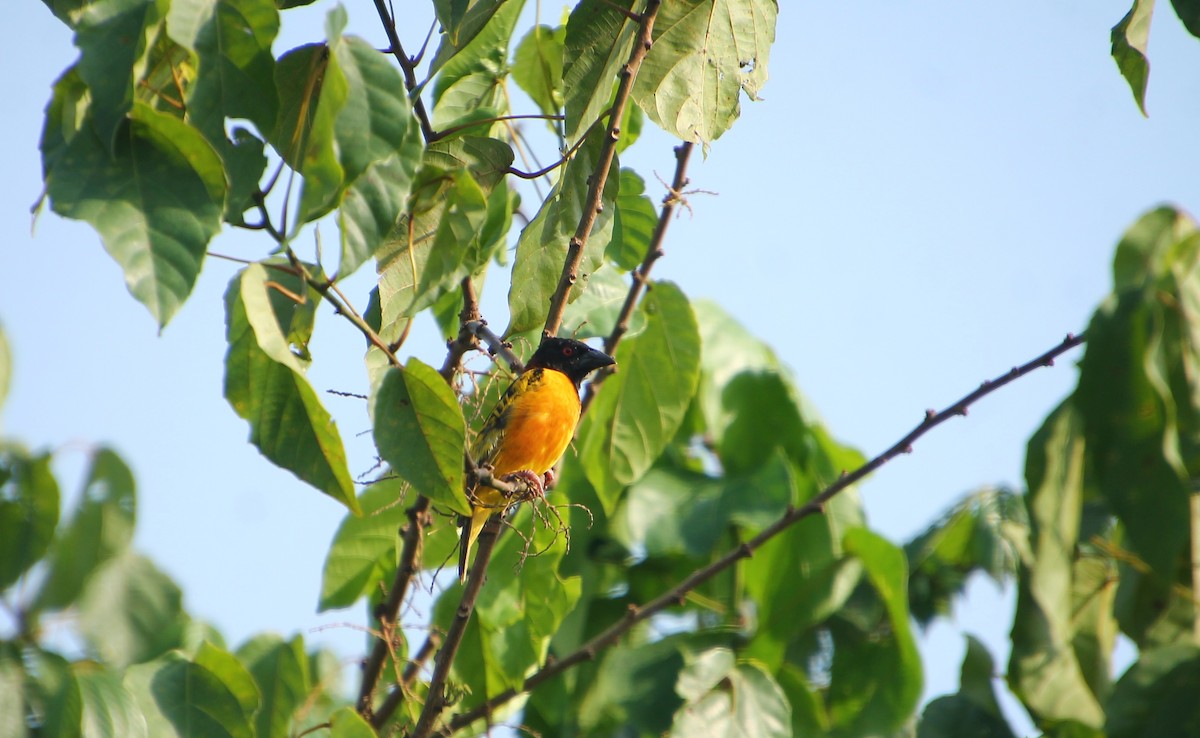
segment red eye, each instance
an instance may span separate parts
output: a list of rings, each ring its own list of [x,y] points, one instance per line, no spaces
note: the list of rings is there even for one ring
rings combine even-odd
[[[564,346],[561,353],[565,356],[571,356],[574,352],[574,348],[571,346]]]

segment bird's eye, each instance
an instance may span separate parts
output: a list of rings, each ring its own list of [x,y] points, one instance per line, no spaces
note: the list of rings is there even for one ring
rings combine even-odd
[[[565,356],[571,356],[574,352],[574,348],[571,346],[564,346],[561,353]]]

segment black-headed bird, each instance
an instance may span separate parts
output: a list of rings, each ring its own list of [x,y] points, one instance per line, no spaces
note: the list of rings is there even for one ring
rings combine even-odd
[[[612,357],[577,340],[551,337],[543,341],[522,372],[511,384],[498,401],[472,445],[471,458],[480,466],[491,466],[493,478],[511,480],[519,478],[527,482],[536,495],[543,492],[543,481],[570,444],[581,413],[579,393],[580,383],[592,371],[616,363]],[[491,515],[502,512],[509,503],[502,492],[483,484],[467,491],[473,514],[462,527],[459,566],[460,581],[465,581],[470,553],[483,526]]]

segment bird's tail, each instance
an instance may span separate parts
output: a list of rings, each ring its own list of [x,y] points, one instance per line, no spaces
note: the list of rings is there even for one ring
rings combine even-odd
[[[458,570],[460,583],[465,583],[470,554],[475,542],[488,518],[495,511],[487,507],[479,507],[473,510],[472,515],[468,521],[464,523],[461,534],[459,564]]]

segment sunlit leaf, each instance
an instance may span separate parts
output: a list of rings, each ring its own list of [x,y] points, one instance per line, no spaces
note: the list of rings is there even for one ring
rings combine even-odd
[[[791,710],[786,697],[777,683],[759,666],[751,662],[735,663],[732,652],[722,647],[689,658],[687,666],[679,674],[676,689],[686,702],[675,714],[670,735],[682,737],[699,736],[717,738],[737,738],[762,737],[791,738]]]
[[[1200,651],[1193,643],[1140,652],[1138,661],[1116,683],[1109,701],[1105,734],[1109,738],[1163,738],[1198,734],[1200,730],[1200,703],[1196,699],[1200,684]]]
[[[539,107],[544,114],[553,115],[560,111],[564,103],[563,82],[563,62],[566,28],[537,25],[530,29],[517,47],[512,66],[511,75],[513,79]]]
[[[569,146],[583,137],[609,104],[618,71],[628,60],[639,25],[619,10],[634,10],[632,0],[582,0],[571,13],[566,28],[563,74],[563,84],[565,96],[565,128]]]
[[[134,696],[123,684],[121,676],[99,663],[85,660],[75,662],[72,666],[82,701],[82,735],[88,738],[170,738],[170,733],[148,731],[147,721]]]
[[[318,611],[351,606],[360,598],[369,594],[377,587],[382,578],[395,570],[397,532],[404,523],[406,507],[400,501],[401,485],[400,480],[383,480],[372,485],[358,497],[363,512],[361,516],[347,515],[339,526],[325,560]]]
[[[294,713],[303,707],[311,687],[308,670],[308,658],[305,652],[303,638],[298,635],[287,641],[275,635],[265,634],[253,638],[238,649],[237,656],[252,677],[262,702],[254,716],[255,736],[288,736]]]
[[[1121,73],[1125,78],[1142,113],[1146,115],[1145,98],[1149,72],[1149,61],[1146,54],[1151,19],[1155,0],[1134,0],[1131,9],[1111,31],[1112,55]]]
[[[189,738],[198,735],[214,738],[254,738],[254,729],[251,714],[258,704],[258,693],[246,694],[245,688],[255,689],[251,676],[227,653],[209,645],[204,648],[196,660],[190,660],[178,652],[170,652],[156,660],[127,669],[125,687],[134,695],[154,738]]]
[[[658,214],[653,203],[645,194],[645,183],[633,170],[625,168],[620,171],[620,189],[616,204],[616,211],[613,235],[605,254],[609,260],[625,271],[633,270],[642,263],[658,221]]]
[[[59,519],[60,492],[50,468],[51,458],[49,454],[33,456],[18,447],[0,447],[0,591],[7,589],[41,558],[49,546]]]
[[[110,665],[125,666],[154,658],[181,643],[183,622],[182,593],[174,581],[143,556],[126,551],[107,562],[95,571],[78,601],[80,630],[92,649]]]

